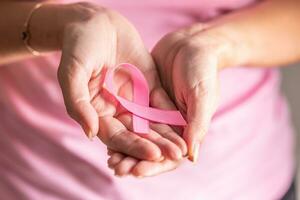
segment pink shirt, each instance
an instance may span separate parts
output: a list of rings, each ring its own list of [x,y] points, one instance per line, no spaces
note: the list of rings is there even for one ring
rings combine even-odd
[[[234,68],[221,72],[221,104],[211,126],[204,143],[200,150],[199,161],[197,165],[186,162],[176,170],[156,177],[144,179],[126,178],[115,178],[107,166],[106,147],[98,140],[91,142],[85,137],[80,127],[67,116],[56,75],[59,59],[58,53],[49,56],[31,59],[4,65],[0,67],[0,191],[1,199],[73,200],[81,199],[86,200],[161,200],[165,199],[180,200],[271,200],[280,199],[287,190],[292,179],[294,171],[293,150],[293,133],[290,123],[287,105],[279,90],[279,75],[277,70]],[[250,4],[252,0],[143,0],[98,0],[99,4],[116,9],[127,17],[137,28],[149,49],[166,33],[195,22],[209,20],[220,15],[225,11],[238,9]]]

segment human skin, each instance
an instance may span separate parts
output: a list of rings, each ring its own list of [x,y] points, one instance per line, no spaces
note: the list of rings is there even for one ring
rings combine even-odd
[[[232,13],[207,24],[196,24],[190,27],[184,28],[168,35],[158,42],[152,53],[159,74],[164,81],[163,85],[180,110],[185,112],[189,124],[184,131],[184,138],[187,143],[189,159],[195,161],[197,157],[198,145],[203,139],[209,125],[210,119],[217,106],[218,94],[218,81],[217,76],[220,70],[233,66],[257,66],[266,67],[290,63],[299,60],[300,54],[300,27],[297,22],[299,18],[299,1],[293,0],[282,1],[278,0],[271,0],[258,3],[256,6]],[[159,145],[139,138],[140,142],[137,148],[132,148],[130,152],[126,152],[126,148],[137,143],[130,143],[122,137],[116,144],[125,144],[123,149],[117,149],[113,146],[107,145],[113,149],[108,152],[111,157],[108,161],[109,167],[115,170],[116,175],[123,175],[132,174],[139,177],[156,175],[174,169],[179,166],[182,160],[176,161],[169,158],[171,153],[166,157],[162,157]],[[60,5],[41,7],[33,17],[31,46],[42,52],[46,52],[62,49],[63,34],[60,33],[67,27],[76,29],[76,26],[65,26],[69,21],[78,20],[81,15]],[[4,2],[0,7],[0,21],[0,29],[4,36],[0,38],[1,48],[0,46],[1,63],[9,62],[31,56],[19,39],[22,23],[33,4],[16,2],[12,3]],[[60,81],[68,110],[72,117],[79,120],[73,115],[86,116],[80,112],[80,108],[76,111],[72,111],[77,102],[78,96],[88,96],[85,88],[85,94],[78,94],[70,88],[72,80],[68,83]],[[102,133],[101,128],[107,134],[119,132],[113,127],[117,127],[126,132],[130,125],[128,117],[120,118],[115,118],[111,116],[116,110],[111,106],[113,111],[107,111],[115,122],[117,126],[100,127],[100,137]],[[160,96],[160,102],[151,101],[154,106],[165,108],[170,108],[174,107],[158,84]],[[97,132],[95,126],[98,122],[96,118],[83,117],[89,123],[88,128],[84,128],[88,135]],[[164,137],[181,147],[182,154],[185,155],[185,146],[175,133]],[[133,64],[148,63],[140,66],[149,66],[146,71],[154,66],[152,59],[146,52],[140,62],[134,61]],[[138,148],[145,148],[149,155],[144,159],[135,154]],[[172,80],[178,77],[180,73],[183,73],[181,86],[174,84]],[[60,74],[66,71],[68,60],[61,62]],[[94,74],[89,71],[78,69],[77,74]],[[79,100],[80,104],[88,104],[87,99],[82,97],[83,101]],[[41,26],[46,21],[50,24],[55,24],[55,26]],[[153,79],[146,77],[149,83],[157,83]],[[96,113],[91,111],[94,104],[87,109],[96,117]],[[154,70],[150,70],[155,78],[157,80],[157,74]],[[135,141],[136,135],[129,133],[133,137],[131,141]],[[169,74],[165,73],[166,69],[172,70]],[[100,47],[89,47],[94,50]],[[170,131],[170,127],[163,126]],[[88,81],[83,78],[83,83]],[[62,12],[62,8],[68,10]],[[14,15],[16,11],[20,15]],[[272,51],[265,47],[271,47]],[[157,135],[158,140],[162,137]],[[79,79],[74,79],[76,83]]]
[[[182,112],[186,114],[187,126],[184,131],[183,136],[188,146],[188,156],[190,160],[196,161],[200,144],[201,144],[208,129],[210,121],[218,105],[219,87],[218,73],[222,70],[231,66],[264,67],[280,66],[300,60],[300,24],[298,19],[300,19],[300,1],[296,0],[280,1],[282,0],[270,0],[261,2],[253,6],[227,15],[205,24],[198,23],[193,25],[168,34],[159,41],[153,49],[152,54],[161,78],[163,86],[177,106]],[[109,167],[113,169],[117,175],[124,176],[130,174],[137,175],[141,177],[153,176],[174,169],[180,165],[181,161],[172,161],[165,159],[159,162],[143,161],[135,160],[135,165],[133,165],[132,157],[128,165],[126,161],[129,157],[114,151],[110,151]]]
[[[167,103],[168,107],[175,108],[165,91],[162,89],[152,57],[145,47],[138,33],[131,23],[122,16],[116,12],[98,5],[89,3],[65,4],[46,4],[34,11],[31,19],[29,28],[31,35],[29,42],[32,47],[43,54],[57,50],[61,50],[62,54],[57,74],[68,114],[82,126],[89,139],[97,135],[107,147],[114,150],[136,158],[155,161],[167,158],[174,160],[180,160],[186,153],[186,144],[180,135],[167,125],[150,123],[150,134],[141,135],[131,132],[131,115],[119,106],[113,100],[102,86],[104,72],[108,67],[112,67],[120,63],[128,62],[138,66],[143,73],[148,82],[150,91],[150,103],[160,108],[159,100]],[[2,64],[31,57],[20,37],[23,25],[27,15],[35,3],[9,2],[2,2],[0,8],[0,24],[1,40],[0,55]],[[121,74],[115,79],[119,94],[130,99],[132,95],[131,85],[125,74]]]

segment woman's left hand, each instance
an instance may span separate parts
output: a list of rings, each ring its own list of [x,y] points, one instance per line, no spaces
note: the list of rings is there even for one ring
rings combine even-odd
[[[199,147],[209,127],[210,121],[217,107],[219,94],[219,85],[218,72],[220,67],[225,60],[223,60],[223,52],[228,50],[225,40],[217,33],[211,32],[202,24],[197,24],[169,34],[162,38],[154,48],[152,54],[160,75],[162,84],[164,88],[175,103],[179,110],[186,115],[187,125],[184,130],[183,137],[188,145],[188,157],[191,161],[196,162],[198,155]]]

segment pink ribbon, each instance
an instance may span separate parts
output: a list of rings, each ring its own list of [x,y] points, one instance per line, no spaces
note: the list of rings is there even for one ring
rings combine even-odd
[[[149,133],[149,120],[155,122],[166,124],[184,126],[186,125],[186,123],[180,112],[176,110],[163,110],[155,108],[149,107],[149,89],[148,84],[144,76],[140,70],[136,67],[128,63],[123,63],[113,68],[109,68],[106,75],[104,82],[107,90],[116,98],[123,107],[133,114],[133,130],[138,133]],[[121,97],[117,95],[117,92],[114,86],[113,79],[114,73],[117,68],[125,68],[129,71],[133,84],[133,102]]]

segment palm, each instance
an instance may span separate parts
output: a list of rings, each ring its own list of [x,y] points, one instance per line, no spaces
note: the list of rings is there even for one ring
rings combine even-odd
[[[129,155],[133,155],[132,151],[126,154],[113,150],[113,148],[109,148],[109,155],[111,156],[108,162],[108,166],[114,170],[117,175],[121,176],[125,175],[132,174],[136,176],[151,176],[159,174],[163,172],[169,171],[177,167],[181,163],[182,159],[182,154],[185,155],[187,150],[186,149],[186,144],[173,129],[167,125],[161,124],[150,123],[151,132],[147,135],[141,135],[140,137],[146,138],[154,143],[159,146],[162,151],[163,157],[155,161],[139,157],[141,155],[127,156]],[[161,88],[156,90],[156,92],[152,92],[151,98],[151,105],[155,107],[159,107],[163,109],[174,109],[173,105],[166,101],[164,92]],[[124,109],[120,108],[116,108],[115,111],[118,120],[119,120],[125,125],[128,130],[132,130],[131,127],[131,117]],[[130,89],[126,93],[128,84],[125,84],[123,88],[121,88],[120,94],[123,94],[122,89],[129,97]],[[153,148],[151,149],[146,144],[142,145],[138,148],[144,148],[144,151],[148,150],[153,152]],[[137,147],[136,151],[140,151]],[[180,147],[181,151],[177,148]]]
[[[99,116],[100,124],[100,130],[106,130],[101,133],[101,140],[110,148],[135,157],[139,159],[155,160],[160,159],[162,155],[176,160],[182,157],[182,151],[184,152],[186,148],[183,141],[169,126],[161,124],[150,123],[150,132],[146,135],[140,135],[132,132],[132,115],[117,103],[114,99],[105,89],[101,89],[100,83],[102,79],[100,74],[91,80],[89,85],[92,103]],[[131,84],[126,74],[117,74],[115,82],[119,95],[130,100],[132,97],[132,91]],[[166,96],[161,88],[157,87],[151,91],[151,105],[160,107],[159,106],[162,102],[166,101]],[[155,85],[159,85],[157,82]]]
[[[169,34],[159,41],[152,52],[155,61],[160,75],[163,86],[181,111],[186,114],[188,124],[185,128],[183,136],[188,145],[189,158],[194,161],[197,157],[194,152],[195,139],[199,140],[205,134],[211,117],[216,107],[216,103],[218,87],[217,80],[217,60],[213,53],[210,53],[211,45],[202,45],[209,40],[202,37],[195,37],[196,31],[199,31],[199,27],[193,25],[193,27],[185,29]],[[156,175],[160,173],[174,169],[180,164],[180,161],[174,161],[166,159],[159,162],[141,161],[140,162],[130,159],[126,162],[127,158],[120,154],[112,152],[108,152],[112,155],[108,162],[110,167],[114,169],[116,173],[121,175],[128,171],[130,165],[136,164],[131,169],[130,173],[143,176]]]
[[[147,135],[139,135],[139,141],[140,140],[148,139],[158,146],[159,146],[162,151],[163,159],[152,161],[148,161],[139,154],[134,154],[135,151],[141,153],[139,148],[143,148],[144,156],[148,149],[150,154],[154,148],[150,148],[148,144],[145,143],[134,149],[133,152],[128,152],[127,155],[133,155],[133,157],[124,155],[124,154],[117,152],[115,148],[109,147],[110,149],[114,149],[112,156],[108,162],[110,167],[115,169],[116,174],[121,175],[132,173],[137,176],[141,175],[144,176],[151,176],[176,168],[181,161],[182,155],[186,154],[186,146],[183,140],[179,136],[170,126],[163,124],[150,123],[151,132]],[[168,98],[164,90],[160,86],[159,82],[153,83],[156,87],[151,91],[150,100],[151,106],[165,109],[176,109],[173,104]],[[131,115],[121,107],[116,107],[114,103],[105,107],[110,108],[110,112],[106,112],[113,116],[117,116],[116,119],[123,123],[128,131],[132,130],[131,123]],[[115,82],[119,91],[119,95],[128,99],[132,99],[132,92],[131,83],[126,75],[120,73],[116,78]],[[157,77],[148,72],[146,76]],[[103,90],[103,96],[108,94]],[[154,80],[159,81],[156,77]],[[113,101],[105,101],[109,103]],[[134,135],[137,139],[138,136]],[[128,138],[126,138],[126,139],[128,143]]]

